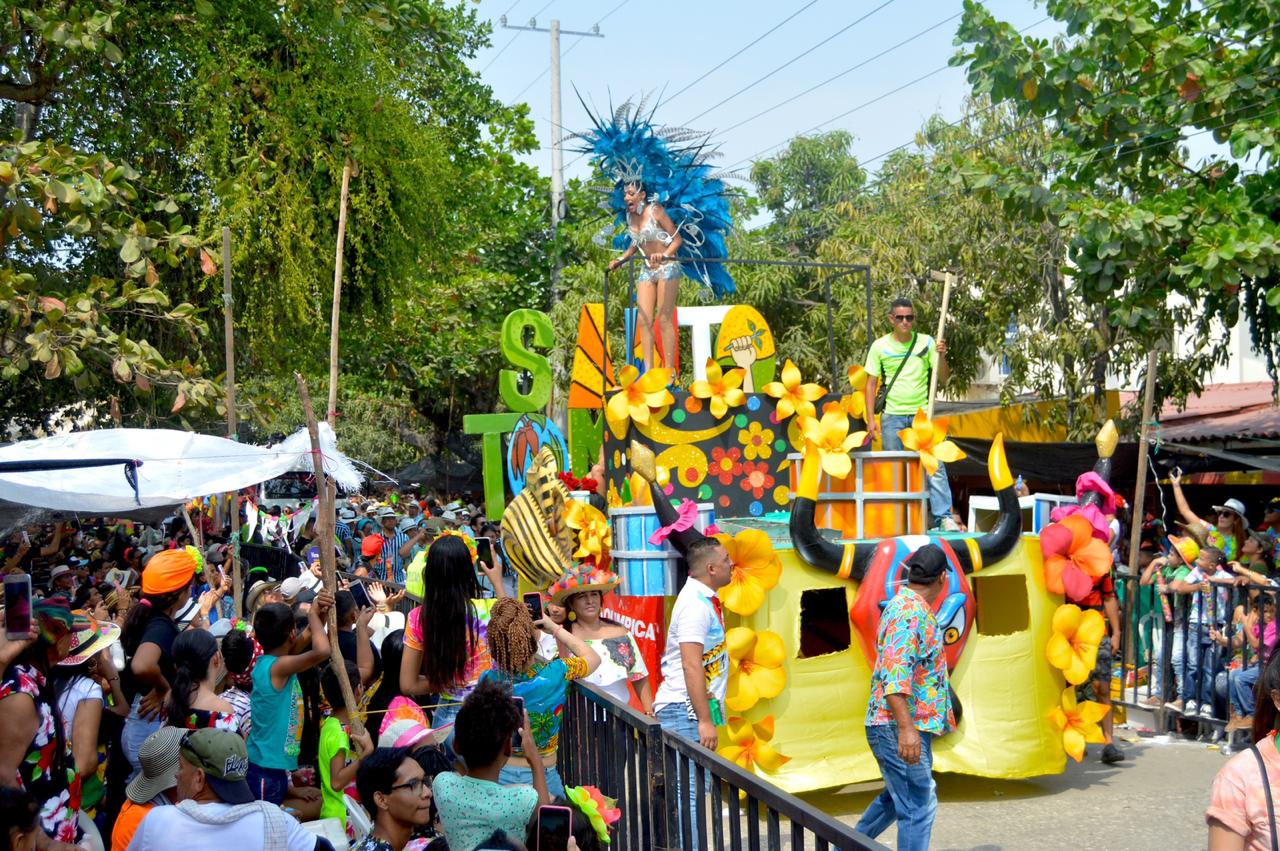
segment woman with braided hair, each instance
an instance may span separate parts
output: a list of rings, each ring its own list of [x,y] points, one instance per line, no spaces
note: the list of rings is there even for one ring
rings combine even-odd
[[[548,790],[552,796],[564,796],[563,783],[555,767],[560,723],[563,712],[568,682],[589,676],[600,664],[600,657],[585,641],[545,617],[535,622],[521,601],[505,598],[494,603],[488,626],[488,642],[493,668],[481,677],[481,681],[494,680],[512,685],[513,696],[522,700],[545,771]],[[501,771],[499,781],[503,785],[532,783],[533,771],[522,750],[517,748]],[[572,655],[548,661],[538,655],[537,629],[550,633]]]

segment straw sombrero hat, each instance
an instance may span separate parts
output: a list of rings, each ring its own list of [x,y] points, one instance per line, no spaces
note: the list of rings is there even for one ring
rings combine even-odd
[[[527,472],[525,488],[508,505],[503,514],[501,522],[504,549],[515,570],[534,588],[543,589],[573,569],[574,532],[562,519],[565,508],[570,498],[568,490],[558,477],[556,461],[550,449],[544,446],[535,457]]]
[[[83,664],[99,652],[115,643],[120,638],[121,628],[112,622],[99,621],[83,610],[77,610],[72,613],[78,623],[87,623],[86,625],[73,631],[71,648],[69,654],[57,664],[63,667],[71,667]]]
[[[584,563],[566,573],[546,590],[551,601],[561,606],[565,606],[568,598],[576,594],[596,590],[603,594],[618,587],[620,581],[617,575],[611,571],[599,568],[592,564]]]

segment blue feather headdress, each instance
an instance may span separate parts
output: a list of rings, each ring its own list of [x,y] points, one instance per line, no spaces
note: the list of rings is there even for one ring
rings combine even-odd
[[[708,133],[678,128],[655,127],[643,101],[637,104],[628,101],[614,111],[610,120],[598,117],[583,103],[595,127],[588,131],[572,135],[582,143],[574,150],[589,155],[593,163],[615,182],[605,190],[601,208],[614,214],[614,227],[622,226],[623,230],[612,238],[613,247],[624,251],[630,244],[624,191],[627,184],[643,184],[648,199],[662,204],[683,240],[677,255],[685,275],[722,297],[735,291],[734,281],[723,264],[700,262],[704,258],[727,258],[726,236],[732,225],[724,175],[713,171],[708,162],[718,151],[708,143]]]

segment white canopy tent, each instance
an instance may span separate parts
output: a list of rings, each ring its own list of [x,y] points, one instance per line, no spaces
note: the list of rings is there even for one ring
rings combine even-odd
[[[224,438],[174,430],[109,429],[69,433],[0,447],[0,499],[11,504],[9,508],[120,517],[180,505],[198,497],[241,490],[293,470],[312,471],[310,436],[303,429],[273,447],[252,446]],[[358,491],[362,478],[350,461],[337,450],[335,435],[325,422],[319,424],[320,442],[325,471],[345,489]]]

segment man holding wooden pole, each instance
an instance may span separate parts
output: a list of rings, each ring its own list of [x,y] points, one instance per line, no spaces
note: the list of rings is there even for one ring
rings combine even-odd
[[[931,373],[937,372],[932,381],[945,382],[949,374],[945,341],[916,331],[916,314],[913,302],[907,298],[898,298],[891,303],[889,315],[892,331],[872,343],[865,362],[868,379],[866,393],[871,412],[868,430],[873,438],[880,437],[883,451],[900,451],[905,448],[898,432],[910,428],[917,411],[932,409],[930,396]],[[945,467],[940,461],[936,473],[929,478],[930,528],[951,531],[952,497]],[[880,414],[878,423],[874,414]]]

